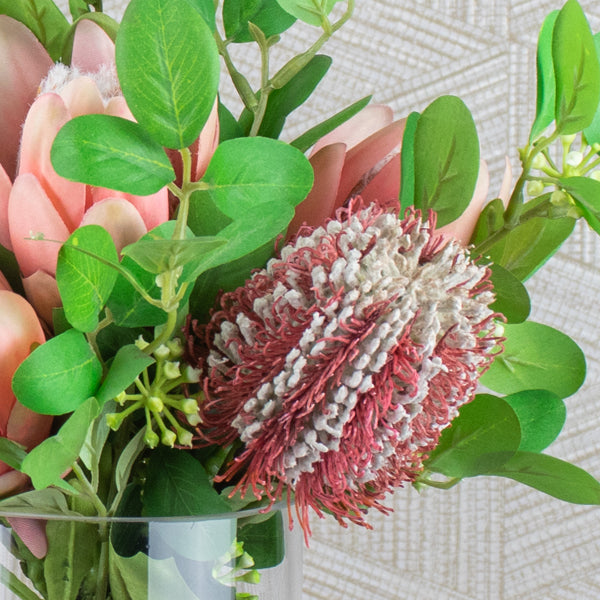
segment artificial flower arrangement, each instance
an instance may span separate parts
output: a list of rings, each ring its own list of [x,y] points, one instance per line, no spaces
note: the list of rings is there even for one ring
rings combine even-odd
[[[572,503],[600,504],[600,483],[584,470],[542,452],[557,436],[565,420],[565,400],[583,384],[586,362],[577,344],[556,329],[527,320],[531,306],[523,282],[551,257],[581,218],[600,233],[600,45],[576,0],[547,16],[538,43],[538,99],[536,119],[520,153],[522,170],[514,186],[509,166],[499,196],[487,203],[487,173],[472,116],[460,98],[446,96],[396,122],[388,108],[361,99],[289,142],[279,141],[287,116],[311,96],[332,62],[319,49],[352,16],[354,0],[180,0],[131,0],[120,25],[101,12],[101,1],[71,0],[72,25],[50,0],[0,4],[2,143],[0,150],[0,434],[0,514],[14,535],[12,549],[36,592],[3,568],[2,582],[20,598],[144,598],[134,558],[120,551],[117,537],[85,528],[86,543],[102,550],[83,554],[77,568],[53,577],[43,563],[69,561],[64,531],[26,515],[181,517],[232,512],[249,506],[268,508],[283,499],[309,539],[309,512],[367,526],[368,509],[386,511],[385,494],[402,485],[451,487],[467,476],[505,476]],[[313,44],[273,73],[268,60],[284,32],[298,19],[316,28]],[[234,556],[242,579],[254,580],[253,562],[281,531],[270,524],[267,535],[249,537]],[[233,44],[258,44],[261,88],[254,90],[229,53]],[[230,77],[245,107],[236,117],[218,99],[221,76]],[[136,538],[136,552],[144,554],[144,540]],[[73,520],[70,533],[85,525]]]

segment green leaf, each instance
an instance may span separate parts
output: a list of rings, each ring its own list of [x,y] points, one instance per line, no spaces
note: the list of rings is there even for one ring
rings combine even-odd
[[[71,329],[49,340],[35,349],[20,365],[13,376],[13,390],[18,400],[28,408],[41,414],[58,415],[73,411],[94,394],[99,385],[102,374],[102,367],[100,362],[82,333]]]
[[[586,177],[570,177],[560,179],[561,187],[572,196],[588,224],[595,232],[600,233],[600,182]]]
[[[54,141],[51,152],[52,163],[57,173],[66,178],[75,181],[138,195],[149,195],[158,191],[173,180],[175,176],[172,166],[163,148],[154,141],[138,124],[123,118],[106,115],[84,115],[70,120],[61,128]]]
[[[508,456],[517,451],[522,437],[518,419],[514,411],[503,399],[487,394],[478,394],[473,401],[461,407],[458,416],[451,423],[450,427],[443,431],[438,444],[425,462],[426,469],[441,473],[447,477],[458,478],[476,476],[498,468],[506,461]]]
[[[212,236],[204,236],[185,240],[142,239],[123,248],[122,254],[129,257],[148,272],[156,274],[187,265],[193,261],[200,262],[208,257],[204,256],[227,243],[224,239]]]
[[[211,31],[213,32],[216,30],[215,7],[214,0],[186,0],[202,17],[205,22]]]
[[[93,22],[103,29],[113,42],[115,41],[119,27],[119,23],[105,13],[101,12],[90,12],[86,2],[78,2],[80,8],[75,8],[75,2],[73,2],[73,7],[71,10],[73,17],[73,22],[65,38],[62,55],[63,57],[62,61],[66,64],[70,63],[72,59],[72,49],[77,26],[82,20],[88,20]],[[85,5],[86,10],[82,11]]]
[[[411,112],[407,119],[404,132],[402,136],[401,159],[401,174],[400,199],[400,215],[404,215],[405,210],[414,204],[415,200],[415,135],[417,126],[420,116],[419,112]]]
[[[549,219],[536,217],[528,220],[518,226],[490,248],[485,254],[495,263],[502,266],[513,273],[519,280],[524,281],[532,275],[553,255],[572,232],[576,221],[571,218]],[[546,200],[546,195],[530,202],[526,206],[533,206],[535,203]]]
[[[62,246],[58,255],[56,274],[57,283],[67,320],[75,328],[84,332],[91,332],[98,326],[99,315],[109,297],[118,276],[117,271],[89,255],[80,252],[79,248],[86,250],[113,263],[118,264],[118,255],[110,234],[103,228],[97,225],[89,225],[77,229]]]
[[[218,106],[219,134],[219,142],[221,143],[224,141],[235,138],[244,136],[244,131],[238,123],[236,119],[226,106],[219,101]]]
[[[155,362],[153,358],[145,353],[133,344],[124,346],[119,349],[112,362],[109,370],[96,395],[97,400],[101,406],[106,402],[113,399],[120,393],[128,388],[135,380],[139,374]]]
[[[53,61],[59,61],[62,57],[64,41],[69,31],[69,23],[64,15],[52,0],[21,1],[11,0],[0,0],[0,13],[9,16],[22,23],[35,35],[48,52]]]
[[[297,19],[282,9],[276,0],[224,0],[223,7],[223,22],[227,40],[236,43],[252,42],[253,38],[248,28],[249,21],[259,27],[267,38],[281,33],[288,29]]]
[[[111,592],[114,590],[113,598],[129,598],[132,600],[147,600],[148,596],[148,564],[151,559],[143,552],[139,552],[130,557],[126,557],[120,556],[110,543],[109,550],[109,572]]]
[[[509,323],[520,323],[526,320],[530,314],[531,305],[528,293],[524,285],[510,271],[499,265],[491,263],[490,268],[492,272],[492,281],[494,285],[494,292],[496,296],[495,302],[491,305],[491,309],[504,315]]]
[[[561,332],[546,325],[531,322],[516,324],[505,324],[504,329],[505,340],[503,353],[497,356],[490,368],[480,379],[481,383],[494,391],[506,394],[511,394],[525,390],[536,389],[548,390],[563,399],[573,394],[582,384],[585,378],[586,367],[584,354],[573,340]]]
[[[147,471],[147,475],[143,497],[143,516],[196,516],[206,514],[215,514],[226,513],[230,510],[226,501],[222,499],[212,485],[205,470],[199,462],[189,454],[180,450],[162,447],[152,452]]]
[[[307,100],[327,72],[333,60],[329,57],[324,55],[317,55],[289,81],[282,87],[273,91],[269,96],[264,116],[259,130],[258,135],[275,139],[279,137],[287,117]],[[243,122],[243,116],[239,119]]]
[[[530,142],[534,141],[555,119],[555,93],[556,87],[553,61],[552,56],[552,40],[554,27],[559,11],[555,10],[548,14],[545,19],[538,38],[537,55],[537,96],[536,117],[530,133]]]
[[[479,158],[479,142],[474,122],[469,110],[459,98],[452,96],[442,96],[429,105],[420,116],[416,126],[414,146],[415,192],[415,208],[427,211],[432,208],[438,215],[437,225],[440,227],[455,220],[463,213],[472,198],[480,167]]]
[[[515,412],[519,420],[521,431],[521,442],[519,446],[519,451],[540,452],[552,443],[560,432],[564,424],[566,416],[566,408],[563,400],[556,395],[546,390],[527,390],[504,397],[504,399]]]
[[[0,460],[13,469],[20,470],[22,462],[27,454],[25,447],[11,440],[4,437],[0,437]]]
[[[556,81],[555,114],[557,131],[564,135],[577,133],[590,125],[598,107],[600,96],[600,70],[593,37],[586,18],[577,0],[568,0],[557,16],[553,32],[552,51]]]
[[[133,467],[140,454],[146,447],[144,439],[146,429],[142,428],[136,434],[128,443],[120,454],[115,470],[114,478],[118,492],[125,488],[127,484]]]
[[[0,245],[0,271],[5,276],[13,291],[25,295],[21,279],[19,267],[15,257],[14,253],[5,248],[4,246]]]
[[[98,526],[92,523],[66,520],[50,520],[46,525],[46,532],[48,540],[48,552],[44,561],[44,571],[48,589],[48,598],[54,598],[64,600],[76,600],[79,596],[80,587],[87,576],[97,572],[101,543],[98,532]]]
[[[317,26],[321,26],[323,20],[332,10],[334,6],[339,0],[319,0],[319,3],[312,0],[277,0],[278,4],[287,12],[297,18],[309,24]]]
[[[551,456],[536,453],[519,451],[499,469],[489,472],[488,475],[495,475],[509,478],[534,488],[556,498],[567,502],[579,504],[600,504],[600,483],[587,472],[576,466]]]
[[[61,476],[72,466],[79,456],[80,450],[85,442],[88,430],[93,421],[100,412],[100,408],[95,398],[90,398],[76,409],[60,428],[56,435],[48,438],[29,452],[22,465],[22,471],[29,475],[35,488],[42,489],[52,485],[68,489],[72,487],[63,481]]]
[[[583,133],[588,144],[592,145],[600,142],[600,105],[599,105],[592,121],[590,125],[584,129]],[[600,61],[600,33],[594,34],[594,43],[598,60]]]
[[[281,511],[274,511],[272,515],[266,520],[256,523],[250,522],[246,524],[242,518],[238,523],[238,530],[237,541],[244,543],[244,551],[248,553],[254,560],[254,568],[259,569],[271,568],[280,564],[283,560],[285,556],[285,539],[283,517]]]
[[[504,220],[503,216],[505,210],[503,202],[500,198],[495,198],[484,207],[480,214],[470,241],[470,243],[476,246],[489,238],[491,234],[501,229],[504,224]]]
[[[190,204],[189,226],[198,235],[217,235],[230,241],[227,245],[217,249],[211,254],[203,268],[213,267],[236,259],[255,250],[285,230],[294,215],[294,207],[305,198],[312,185],[314,176],[311,165],[301,152],[285,143],[265,138],[236,138],[220,144],[214,154],[203,179],[207,189],[193,193]]]
[[[311,147],[320,139],[348,120],[363,109],[370,101],[373,96],[366,96],[310,129],[299,137],[292,141],[290,145],[298,149],[302,152],[306,152]]]
[[[64,492],[56,488],[46,488],[42,490],[33,490],[21,493],[17,495],[8,497],[0,500],[0,510],[3,514],[10,513],[19,513],[35,515],[78,515],[79,513],[70,509],[67,503],[66,497]]]
[[[168,148],[181,149],[190,145],[196,140],[212,109],[217,92],[220,66],[217,48],[211,31],[198,11],[188,2],[174,2],[170,0],[131,0],[123,18],[116,44],[116,61],[120,83],[129,107],[138,122],[160,145]]]

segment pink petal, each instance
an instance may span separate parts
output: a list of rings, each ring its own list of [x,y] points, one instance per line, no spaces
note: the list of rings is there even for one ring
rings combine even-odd
[[[123,96],[112,96],[107,103],[105,109],[105,113],[112,116],[116,116],[127,119],[133,121],[135,120]]]
[[[203,175],[215,151],[219,141],[218,101],[215,100],[212,111],[197,140],[191,148],[193,160],[195,164],[193,171],[192,177],[194,181],[198,181]]]
[[[395,155],[360,192],[361,197],[369,204],[376,202],[381,206],[398,207],[400,188],[401,164],[400,154]]]
[[[29,355],[31,346],[36,341],[39,345],[45,341],[43,330],[32,307],[21,295],[8,291],[0,291],[0,435],[5,436],[7,431],[7,425],[10,413],[16,401],[11,388],[13,374],[22,361]]]
[[[148,231],[168,220],[169,216],[168,191],[166,187],[154,194],[147,196],[137,196],[104,188],[92,188],[92,199],[93,205],[109,198],[117,198],[125,200],[130,203],[137,211],[141,217]]]
[[[3,109],[0,113],[0,131],[2,131],[2,143],[0,147],[0,162],[11,179],[15,176],[19,143],[22,126],[30,106],[38,92],[40,83],[53,64],[46,51],[33,34],[21,23],[9,17],[2,15],[0,19],[0,76],[0,105]]]
[[[37,271],[31,275],[22,279],[24,289],[28,299],[39,316],[47,326],[48,330],[51,331],[53,322],[53,308],[60,307],[62,303],[55,278],[44,271]]]
[[[334,217],[335,207],[335,201],[346,154],[346,147],[342,142],[323,147],[310,159],[314,172],[314,184],[310,193],[296,208],[295,216],[289,226],[287,235],[288,239],[293,236],[303,224],[314,226],[322,225],[328,217]]]
[[[9,517],[7,520],[18,536],[36,558],[41,559],[45,557],[48,550],[48,546],[46,534],[46,521],[41,519],[16,517]],[[0,478],[0,494],[2,491],[2,478]],[[20,472],[18,475],[22,475]]]
[[[19,174],[28,173],[33,173],[37,178],[68,228],[73,231],[78,225],[82,218],[85,206],[85,185],[69,181],[57,175],[52,166],[50,159],[51,146],[58,131],[70,117],[69,113],[63,100],[57,93],[47,93],[42,95],[35,101],[30,110],[24,125],[19,168]]]
[[[10,285],[4,275],[0,271],[0,290],[11,291],[12,291],[12,289]]]
[[[27,486],[29,481],[29,477],[23,473],[13,470],[0,461],[0,465],[4,465],[5,470],[0,476],[0,498],[3,497],[9,496],[24,490]],[[12,519],[6,519],[10,521]]]
[[[480,214],[486,203],[489,184],[489,177],[488,168],[486,162],[482,160],[480,162],[480,168],[473,196],[469,204],[461,216],[454,221],[436,230],[436,233],[446,237],[452,237],[464,245],[468,244],[471,237]]]
[[[141,216],[133,205],[125,200],[116,198],[109,198],[94,204],[86,213],[82,221],[81,225],[95,224],[104,227],[110,234],[114,242],[118,252],[125,246],[136,241],[145,234],[147,230]]]
[[[361,180],[366,175],[381,161],[401,145],[402,137],[407,120],[403,119],[391,124],[373,134],[350,150],[347,154],[336,201],[336,207],[343,206],[355,187]]]
[[[14,405],[8,419],[6,437],[24,446],[29,450],[36,446],[48,437],[52,423],[53,418],[51,416],[39,414],[25,407],[17,400]]]
[[[392,123],[393,119],[393,112],[390,107],[383,105],[370,105],[367,106],[347,121],[323,137],[316,143],[311,152],[311,156],[324,146],[340,142],[346,144],[348,151],[359,143],[369,137],[376,132]]]
[[[0,244],[6,248],[12,251],[12,245],[10,239],[10,234],[8,226],[8,204],[12,183],[1,164],[0,165]]]
[[[90,77],[81,76],[72,80],[62,88],[59,94],[63,100],[71,117],[74,118],[77,116],[88,114],[103,114],[105,110],[103,100],[96,84]]]
[[[63,242],[69,237],[69,231],[35,176],[30,174],[19,175],[15,181],[9,200],[9,207],[8,216],[13,250],[22,273],[26,277],[38,270],[44,270],[51,275],[55,273],[57,257],[61,245],[55,241]],[[47,241],[26,239],[41,232]]]
[[[98,71],[103,64],[113,68],[115,67],[115,46],[111,39],[102,28],[92,21],[88,19],[83,19],[77,24],[74,38],[72,58],[72,66],[77,67],[80,71],[88,73],[94,73]]]

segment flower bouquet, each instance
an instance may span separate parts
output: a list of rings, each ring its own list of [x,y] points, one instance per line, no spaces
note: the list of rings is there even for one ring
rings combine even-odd
[[[287,521],[310,536],[310,513],[368,527],[368,509],[387,512],[385,495],[401,486],[449,488],[468,476],[505,476],[571,503],[600,504],[600,482],[581,469],[543,452],[561,431],[566,412],[564,399],[576,392],[585,378],[585,358],[575,342],[556,329],[528,320],[531,304],[523,282],[543,265],[569,236],[580,217],[600,233],[600,46],[576,0],[546,18],[538,42],[538,100],[535,120],[520,152],[521,172],[514,184],[509,164],[498,196],[488,201],[488,178],[472,116],[461,99],[444,95],[419,112],[395,121],[390,109],[363,98],[285,143],[285,119],[311,96],[332,63],[320,50],[352,15],[354,0],[180,0],[131,0],[120,25],[102,12],[101,1],[71,0],[71,24],[51,0],[0,2],[1,94],[4,142],[0,151],[0,435],[0,514],[8,534],[3,540],[21,566],[15,573],[2,565],[1,584],[21,599],[144,599],[178,592],[184,598],[266,598],[259,576],[285,560]],[[313,28],[314,37],[307,49],[274,70],[270,63],[281,37],[298,20]],[[256,44],[260,56],[258,88],[237,68],[232,46]],[[236,116],[219,100],[219,79],[229,77],[244,107]]]

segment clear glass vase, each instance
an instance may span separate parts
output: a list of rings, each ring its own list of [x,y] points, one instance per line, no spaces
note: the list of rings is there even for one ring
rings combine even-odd
[[[292,532],[288,526],[287,506],[277,505],[265,513],[255,510],[190,518],[103,518],[56,515],[28,515],[2,514],[0,558],[1,565],[0,592],[1,600],[200,600],[302,600],[302,531],[297,525]],[[41,557],[46,539],[48,551]]]

